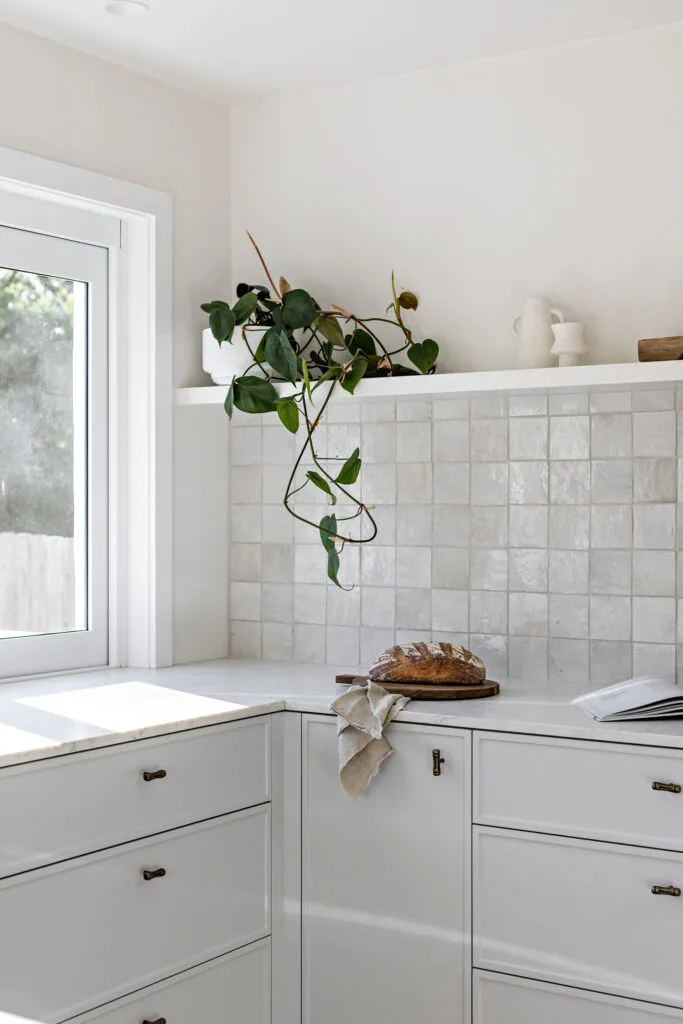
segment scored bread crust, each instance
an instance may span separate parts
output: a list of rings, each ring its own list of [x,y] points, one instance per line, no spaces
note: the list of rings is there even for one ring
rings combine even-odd
[[[443,642],[430,641],[396,645],[381,653],[369,668],[369,679],[378,682],[415,682],[477,684],[486,680],[486,669],[482,660],[470,651],[459,645]]]

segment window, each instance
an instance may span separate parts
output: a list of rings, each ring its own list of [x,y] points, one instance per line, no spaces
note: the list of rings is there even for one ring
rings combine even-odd
[[[104,665],[108,660],[108,310],[108,250],[102,247],[8,227],[0,227],[0,677]]]

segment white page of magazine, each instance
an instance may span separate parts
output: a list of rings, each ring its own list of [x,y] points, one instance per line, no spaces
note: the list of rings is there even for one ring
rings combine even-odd
[[[607,716],[640,709],[645,709],[666,700],[683,701],[683,690],[674,684],[660,678],[640,677],[599,690],[585,694],[575,699],[571,703],[596,718],[601,719]]]

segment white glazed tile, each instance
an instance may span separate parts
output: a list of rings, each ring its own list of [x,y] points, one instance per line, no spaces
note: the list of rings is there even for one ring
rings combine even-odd
[[[524,593],[510,592],[509,597],[509,611],[508,628],[511,636],[539,636],[546,637],[548,633],[548,595],[528,592]]]
[[[511,462],[509,468],[509,500],[511,504],[543,504],[548,502],[548,462],[540,462],[530,461],[528,462]]]
[[[395,634],[395,644],[404,644],[422,642],[429,642],[438,638],[431,629],[421,630],[413,627],[413,628],[396,629]],[[449,638],[452,635],[448,634]]]
[[[350,395],[338,388],[335,395],[328,406],[326,412],[326,419],[328,424],[351,423],[360,421],[361,415],[361,406],[359,402]],[[376,407],[381,403],[367,403],[367,408]]]
[[[673,457],[676,453],[676,438],[677,434],[676,419],[676,413],[672,411],[663,412],[641,412],[633,414],[633,421],[634,455],[640,457]]]
[[[631,640],[631,598],[626,596],[615,596],[591,595],[589,599],[589,625],[591,638],[609,640]]]
[[[504,592],[488,591],[473,591],[470,593],[469,612],[470,631],[479,634],[503,634],[507,632],[507,596]]]
[[[463,547],[468,547],[470,542],[470,506],[466,504],[438,504],[433,506],[433,544]]]
[[[235,581],[260,581],[262,568],[262,549],[260,544],[250,543],[231,543],[230,548],[230,580]]]
[[[589,680],[589,641],[581,639],[569,639],[553,637],[548,640],[548,677],[551,682],[570,682],[587,684]]]
[[[432,629],[452,632],[468,632],[469,600],[469,593],[465,591],[459,591],[440,589],[432,589]]]
[[[429,630],[431,626],[431,590],[408,587],[399,587],[396,592],[396,629],[410,629]]]
[[[479,506],[471,506],[470,543],[473,548],[500,548],[508,545],[508,507],[495,506],[491,507]]]
[[[470,400],[470,414],[473,419],[478,419],[506,417],[508,413],[507,402],[506,397],[498,395],[481,396]]]
[[[398,421],[426,422],[432,420],[432,405],[431,401],[425,400],[411,399],[397,402],[396,411]]]
[[[588,612],[589,600],[587,595],[551,594],[549,598],[549,607],[548,618],[549,634],[556,637],[580,639],[588,637]]]
[[[364,502],[369,505],[382,504],[395,504],[397,497],[397,487],[396,466],[394,462],[390,464],[373,465],[361,471],[362,482],[361,491]]]
[[[230,511],[230,542],[259,542],[262,536],[261,523],[261,505],[233,504]]]
[[[661,389],[645,390],[635,389],[632,398],[632,405],[633,411],[658,411],[673,410],[675,407],[675,394],[673,390],[665,389]]]
[[[633,510],[631,505],[605,505],[591,506],[591,535],[590,542],[592,548],[610,548],[621,549],[630,548],[632,544],[633,518]]]
[[[551,460],[565,460],[586,459],[590,456],[589,416],[573,416],[550,416],[550,434],[549,455]]]
[[[230,630],[230,655],[234,658],[260,659],[261,655],[261,632],[262,626],[260,621],[240,621],[232,620]]]
[[[677,473],[676,460],[672,458],[644,458],[634,460],[634,501],[639,502],[667,502],[676,501],[677,493]]]
[[[262,622],[262,647],[261,658],[266,661],[291,661],[293,657],[293,629],[292,625],[276,622]]]
[[[361,622],[363,626],[393,628],[395,624],[395,592],[393,588],[387,587],[373,587],[367,586],[362,589],[361,596]]]
[[[247,504],[260,503],[262,499],[262,471],[260,465],[254,466],[233,466],[230,472],[230,499],[233,504]]]
[[[676,552],[676,594],[683,597],[683,552]]]
[[[591,454],[594,459],[625,458],[630,458],[632,453],[632,442],[631,419],[630,414],[596,414],[591,417]]]
[[[326,661],[331,664],[354,666],[360,663],[360,635],[357,628],[343,625],[328,625],[326,631]]]
[[[591,593],[609,595],[629,595],[632,591],[632,551],[620,550],[603,550],[595,549],[590,552],[589,587]]]
[[[565,550],[559,550],[551,549],[549,553],[549,589],[551,593],[560,594],[588,594],[589,566],[589,555],[587,551]]]
[[[438,399],[433,402],[433,407],[432,414],[434,420],[442,420],[469,419],[469,400],[465,399]]]
[[[264,428],[263,433],[263,454],[262,459],[263,465],[286,465],[291,466],[296,453],[296,447],[299,442],[299,436],[296,437],[285,429],[279,422],[277,426]],[[317,439],[319,427],[313,436]],[[301,437],[305,436],[302,430]]]
[[[360,625],[360,601],[361,589],[357,587],[352,590],[344,590],[330,584],[327,589],[326,618],[327,623],[331,625],[356,626]]]
[[[633,594],[641,596],[665,596],[674,597],[676,588],[676,556],[674,551],[646,550],[634,550],[633,555]]]
[[[579,505],[588,504],[590,500],[590,462],[586,460],[559,460],[550,462],[549,472],[550,476],[550,500],[551,504],[568,505]]]
[[[386,628],[368,628],[366,627],[361,629],[361,664],[367,667],[374,661],[377,656],[394,644],[394,630]]]
[[[276,542],[280,544],[292,544],[295,538],[295,528],[298,523],[282,504],[278,505],[262,505],[261,510],[262,534],[264,542]],[[311,540],[311,527],[301,523],[302,534],[300,539]],[[318,514],[319,507],[310,506],[313,520],[317,522],[320,518]],[[299,515],[303,513],[297,508]]]
[[[494,680],[506,677],[508,673],[507,662],[507,650],[508,640],[506,635],[477,634],[472,633],[469,638],[469,648],[483,660],[486,668],[487,678]]]
[[[325,662],[325,626],[314,624],[295,624],[294,629],[294,660],[308,663],[321,664]]]
[[[569,550],[581,550],[588,549],[590,538],[590,510],[589,506],[571,505],[551,505],[549,509],[549,545],[553,548]]]
[[[431,463],[398,463],[397,470],[397,499],[399,504],[406,504],[413,503],[418,504],[431,503],[433,491],[432,470]]]
[[[541,548],[547,547],[548,541],[548,505],[527,505],[521,506],[512,505],[509,510],[509,543],[510,547],[532,548],[536,547]]]
[[[402,587],[429,588],[432,584],[432,548],[425,546],[401,546],[396,548],[396,585]]]
[[[293,623],[293,588],[291,584],[265,582],[262,586],[262,606],[261,613],[264,621],[274,623]]]
[[[477,420],[473,419],[470,424],[470,456],[472,462],[495,462],[508,460],[508,419],[485,419]]]
[[[646,676],[663,678],[674,683],[676,679],[676,648],[674,644],[645,643],[633,643],[633,677]]]
[[[290,544],[264,543],[262,558],[262,580],[271,582],[291,583],[294,577],[295,547]],[[319,551],[319,560],[324,562],[324,554],[322,558]]]
[[[633,600],[633,641],[652,643],[674,643],[676,639],[676,602],[674,597],[645,597],[635,596]]]
[[[392,423],[362,423],[362,436],[361,457],[364,464],[383,463],[393,462],[396,458],[396,426]]]
[[[540,396],[529,395],[527,396],[510,396],[508,399],[509,417],[547,416],[548,408],[548,401],[546,396]]]
[[[469,420],[439,420],[434,422],[432,427],[433,437],[432,449],[434,462],[468,462],[470,447],[470,425]]]
[[[508,487],[509,467],[508,463],[473,463],[471,467],[470,484],[470,500],[473,505],[507,505],[508,499]]]
[[[549,398],[549,411],[552,416],[563,416],[568,415],[572,416],[581,415],[588,412],[588,395],[585,393],[578,393],[574,394],[552,394]]]
[[[508,673],[511,678],[524,680],[526,682],[543,681],[547,680],[548,656],[548,638],[520,637],[511,635],[508,639]]]
[[[336,458],[347,459],[357,447],[363,448],[362,439],[363,430],[358,423],[350,424],[332,424],[328,426],[327,435],[326,453],[329,458]],[[393,461],[393,456],[386,461]]]
[[[394,585],[395,581],[396,549],[392,546],[385,546],[374,543],[362,545],[361,556],[361,582],[363,586],[372,586],[389,587]]]
[[[321,584],[296,583],[294,589],[294,622],[299,623],[311,623],[324,624],[326,620],[326,586]]]
[[[394,422],[396,419],[396,403],[393,401],[384,401],[370,400],[362,403],[360,407],[360,418],[362,422]]]
[[[262,471],[262,501],[267,504],[282,504],[291,473],[292,467],[287,465],[279,466],[263,466]],[[324,504],[327,500],[325,495],[312,485],[306,489],[310,492],[309,501]]]
[[[468,548],[444,547],[435,547],[433,551],[432,570],[432,584],[435,588],[446,589],[465,590],[469,588],[470,578],[470,553]]]
[[[672,504],[642,504],[634,506],[634,518],[633,543],[635,548],[659,550],[674,549],[675,545],[675,528],[676,506]]]
[[[594,460],[591,464],[591,501],[596,504],[606,503],[610,504],[631,503],[633,495],[633,462],[628,459],[608,459],[606,460]]]
[[[590,683],[605,685],[626,680],[632,676],[632,647],[631,643],[598,639],[590,641]]]
[[[432,507],[425,505],[401,505],[396,507],[396,540],[398,544],[409,545],[417,545],[432,544]]]
[[[508,562],[509,586],[510,590],[525,592],[538,592],[545,593],[548,589],[548,549],[536,549],[510,548],[508,555]]]
[[[309,583],[323,583],[326,578],[326,569],[325,554],[322,544],[296,544],[294,551],[294,582]]]
[[[262,459],[262,430],[260,425],[254,426],[238,426],[231,424],[229,428],[230,450],[230,461],[232,466],[249,466],[260,463]],[[282,427],[282,433],[286,433]]]
[[[470,585],[472,589],[493,590],[506,590],[508,583],[508,550],[499,549],[497,550],[471,550],[470,555]]]
[[[229,612],[231,620],[252,621],[259,621],[261,617],[261,584],[254,582],[234,582],[230,584],[229,605]]]
[[[511,419],[509,425],[509,451],[511,460],[543,460],[548,458],[548,421],[544,418],[530,418],[520,417]]]
[[[589,399],[590,413],[611,413],[630,412],[631,408],[631,391],[617,392],[608,391],[606,392],[595,392],[590,394]]]
[[[431,422],[398,422],[397,427],[396,456],[398,463],[412,463],[424,461],[431,461],[432,455],[432,427]]]
[[[436,463],[433,468],[433,490],[434,502],[438,504],[467,504],[470,499],[470,463],[446,463]]]

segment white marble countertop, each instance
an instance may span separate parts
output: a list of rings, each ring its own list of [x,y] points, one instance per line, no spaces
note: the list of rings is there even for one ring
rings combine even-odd
[[[25,680],[0,686],[0,767],[206,725],[285,710],[329,714],[329,703],[340,690],[334,683],[336,672],[354,671],[348,667],[233,660],[223,660],[156,670],[125,669],[105,670]],[[569,704],[570,699],[591,687],[554,683],[527,683],[517,680],[501,680],[501,695],[483,700],[439,702],[412,701],[399,717],[401,721],[446,726],[683,748],[683,720],[598,724]]]

